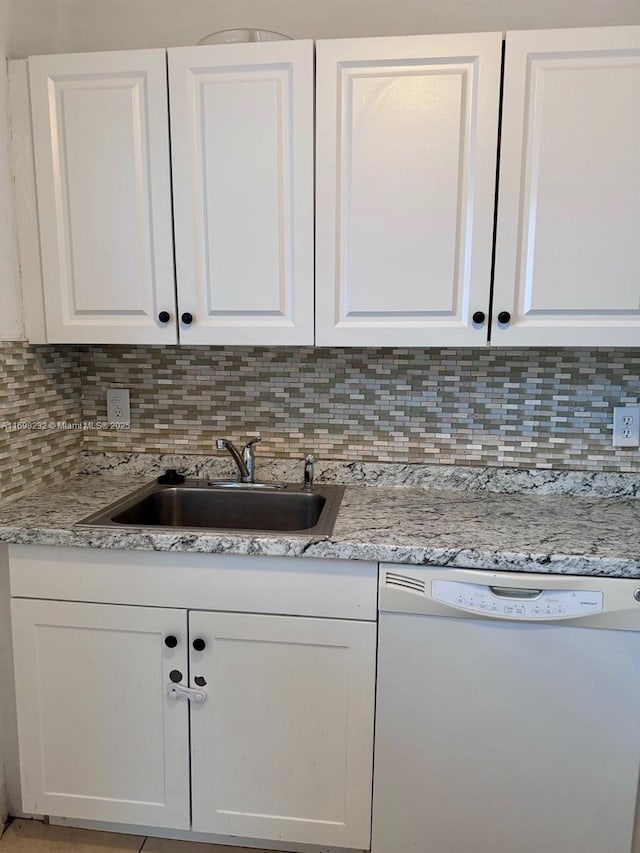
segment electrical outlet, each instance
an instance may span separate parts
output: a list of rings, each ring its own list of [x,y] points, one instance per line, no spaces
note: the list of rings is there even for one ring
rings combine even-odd
[[[640,447],[640,406],[626,406],[624,407],[614,407],[614,413],[613,436],[613,446],[618,447]]]
[[[107,419],[109,424],[130,424],[130,397],[128,389],[120,388],[107,389],[106,395],[107,399]]]

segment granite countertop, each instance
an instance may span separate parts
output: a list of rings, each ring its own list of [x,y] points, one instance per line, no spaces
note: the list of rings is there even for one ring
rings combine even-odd
[[[135,550],[180,551],[363,560],[499,570],[629,577],[640,577],[640,500],[636,497],[589,497],[552,493],[505,493],[500,491],[377,485],[348,485],[331,538],[323,539],[284,534],[261,536],[248,534],[220,535],[201,532],[162,532],[127,529],[76,527],[75,523],[150,481],[153,477],[110,472],[87,473],[21,498],[0,509],[0,541],[17,544],[70,546]]]

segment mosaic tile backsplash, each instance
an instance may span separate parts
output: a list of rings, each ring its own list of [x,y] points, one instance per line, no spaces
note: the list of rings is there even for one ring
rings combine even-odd
[[[81,450],[192,454],[213,454],[216,437],[240,441],[257,433],[264,437],[257,454],[263,457],[298,458],[309,451],[324,459],[372,462],[427,463],[640,472],[640,449],[614,449],[611,444],[613,405],[638,403],[640,396],[640,350],[469,350],[260,348],[94,347],[30,346],[23,343],[0,343],[0,500],[67,475]],[[130,388],[132,425],[125,433],[94,428],[106,419],[105,393],[108,386]]]
[[[82,447],[82,431],[73,427],[81,424],[81,405],[82,369],[76,351],[70,348],[33,347],[23,343],[0,342],[0,501],[19,494],[28,488],[62,479],[74,469],[77,456]]]
[[[265,457],[299,457],[309,451],[324,459],[580,469],[628,472],[640,472],[640,449],[615,449],[611,446],[613,405],[637,403],[640,399],[640,350],[523,349],[515,350],[459,350],[377,349],[112,347],[78,348],[78,361],[83,375],[83,419],[91,423],[106,419],[105,389],[109,386],[130,388],[132,425],[130,432],[84,432],[85,450],[191,453],[212,453],[218,436],[240,441],[260,433],[263,439],[257,453]]]

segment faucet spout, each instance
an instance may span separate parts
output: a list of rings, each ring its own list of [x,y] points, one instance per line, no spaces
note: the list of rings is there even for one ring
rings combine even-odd
[[[239,482],[248,483],[255,483],[255,462],[254,445],[262,439],[258,437],[248,441],[240,452],[231,440],[219,439],[216,442],[216,449],[227,450],[232,457],[238,469],[238,478]]]
[[[232,457],[238,469],[238,480],[241,482],[250,482],[250,473],[243,459],[241,454],[233,443],[225,439],[218,439],[216,443],[217,449],[223,450],[227,450]]]

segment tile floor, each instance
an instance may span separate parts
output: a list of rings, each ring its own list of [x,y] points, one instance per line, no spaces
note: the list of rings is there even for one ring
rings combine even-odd
[[[0,841],[0,853],[270,853],[267,851],[250,851],[244,848],[149,838],[52,826],[36,821],[16,820],[8,828]]]

